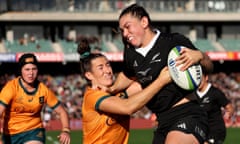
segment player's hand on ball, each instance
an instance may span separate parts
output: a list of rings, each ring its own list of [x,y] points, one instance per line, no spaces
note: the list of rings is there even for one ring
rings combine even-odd
[[[177,58],[176,59],[177,65],[181,65],[182,64],[181,68],[180,69],[181,71],[185,71],[187,69],[191,66],[198,63],[202,58],[203,57],[202,52],[198,51],[199,50],[194,50],[187,48],[182,48],[180,52],[180,56]]]

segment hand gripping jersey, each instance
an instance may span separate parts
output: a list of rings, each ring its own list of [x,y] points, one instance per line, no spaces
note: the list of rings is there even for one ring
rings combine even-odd
[[[0,104],[4,105],[6,108],[6,110],[4,114],[4,133],[7,134],[16,134],[18,133],[27,131],[38,128],[43,128],[42,122],[41,119],[41,113],[42,107],[46,104],[52,108],[53,108],[57,107],[60,103],[57,98],[52,91],[49,90],[43,83],[39,82],[34,92],[27,92],[27,91],[23,86],[21,82],[19,77],[8,82],[2,90],[0,94]]]
[[[101,102],[105,99],[110,97],[111,95],[110,94],[103,91],[98,90],[94,90],[88,87],[85,92],[83,102],[82,108],[83,120],[82,118],[83,126],[83,143],[86,144],[91,144],[95,143],[100,144],[127,144],[128,142],[129,132],[129,128],[130,116],[126,115],[119,115],[106,113],[99,110],[99,106]]]

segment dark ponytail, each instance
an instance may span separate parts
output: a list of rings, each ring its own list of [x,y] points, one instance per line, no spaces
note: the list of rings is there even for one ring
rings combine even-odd
[[[77,51],[80,55],[80,64],[81,74],[85,77],[84,73],[91,71],[91,61],[99,57],[106,57],[103,54],[99,53],[91,53],[91,48],[89,44],[88,39],[84,38],[86,39],[82,39],[78,45]]]

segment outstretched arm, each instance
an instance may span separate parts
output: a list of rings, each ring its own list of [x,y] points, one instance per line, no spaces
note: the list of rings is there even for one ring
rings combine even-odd
[[[121,72],[120,72],[117,77],[113,85],[113,86],[110,87],[109,90],[110,93],[114,94],[123,90],[129,87],[133,82],[134,81],[123,74],[125,73]]]
[[[60,115],[60,118],[62,126],[62,130],[59,136],[58,137],[58,138],[60,142],[60,144],[70,144],[70,130],[69,119],[66,111],[63,107],[62,105],[59,105],[55,110],[57,113],[58,114]]]
[[[135,81],[126,89],[126,91],[129,97],[130,96],[131,96],[138,92],[140,92],[142,89],[142,87],[140,83]]]
[[[127,115],[130,115],[134,113],[141,108],[149,101],[151,100],[153,96],[167,84],[171,81],[171,78],[168,70],[166,66],[161,72],[157,79],[153,82],[147,87],[141,91],[134,94],[129,97],[130,98],[125,99],[121,99],[121,98],[116,96],[112,96],[103,100],[100,105],[99,109],[102,111],[111,113]]]

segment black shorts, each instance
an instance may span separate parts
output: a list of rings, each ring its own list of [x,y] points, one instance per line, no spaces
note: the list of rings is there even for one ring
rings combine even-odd
[[[209,131],[207,140],[209,144],[223,144],[224,141],[226,137],[226,128],[222,126],[222,127],[218,125],[219,127],[216,128],[216,127],[213,128],[212,126]]]
[[[157,114],[159,125],[157,129],[156,129],[154,133],[153,144],[164,144],[167,134],[171,131],[175,130],[190,134],[192,134],[196,137],[200,144],[204,143],[206,139],[208,128],[207,115],[205,111],[201,108],[199,106],[197,103],[191,103],[184,104],[173,108],[163,113],[159,114]]]

